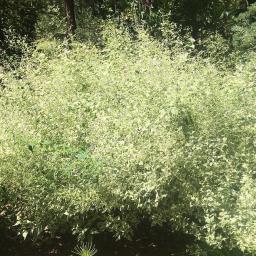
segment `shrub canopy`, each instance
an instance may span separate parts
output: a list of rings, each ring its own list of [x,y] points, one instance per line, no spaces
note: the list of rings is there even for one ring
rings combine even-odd
[[[255,54],[243,65],[237,64],[233,70],[216,67],[210,60],[191,56],[179,42],[169,50],[140,30],[135,41],[125,32],[111,27],[103,31],[104,47],[100,49],[75,42],[69,50],[55,41],[39,43],[28,60],[24,60],[16,72],[2,74],[4,89],[0,89],[0,191],[1,195],[0,208],[9,203],[12,210],[10,215],[25,238],[28,234],[36,237],[44,232],[56,233],[70,231],[81,236],[107,230],[119,237],[131,237],[141,220],[146,219],[153,225],[165,226],[168,222],[172,229],[187,233],[215,247],[238,248],[252,253],[256,253],[255,198],[255,110]]]

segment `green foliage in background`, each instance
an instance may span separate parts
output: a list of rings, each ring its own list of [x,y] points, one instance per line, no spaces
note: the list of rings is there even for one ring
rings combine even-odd
[[[127,22],[133,24],[142,24],[154,30],[165,20],[176,23],[186,29],[190,29],[195,39],[203,37],[208,33],[218,31],[225,34],[228,25],[226,15],[240,9],[239,0],[193,0],[195,1],[184,0],[180,1],[174,0],[169,1],[165,0],[122,0],[118,1],[110,0],[100,0],[94,1],[74,0],[76,15],[80,26],[85,24],[80,22],[87,19],[88,11],[94,17],[106,19],[110,17],[114,18],[119,22]],[[1,44],[4,43],[4,31],[10,29],[14,30],[19,36],[26,36],[29,40],[48,34],[61,34],[65,33],[64,24],[65,16],[64,1],[60,0],[49,1],[35,0],[0,0],[0,38]]]
[[[1,41],[2,39],[2,29],[10,29],[14,30],[18,34],[22,36],[28,36],[33,38],[35,35],[35,25],[37,21],[38,15],[43,9],[47,1],[29,0],[24,0],[20,1],[16,0],[0,0],[0,21]]]
[[[238,0],[193,0],[195,1],[183,0],[179,1],[175,0],[168,1],[150,0],[122,0],[118,1],[110,0],[99,0],[95,1],[87,0],[74,0],[77,27],[75,36],[77,40],[91,43],[101,47],[105,43],[100,36],[102,25],[110,19],[121,27],[125,26],[135,38],[136,36],[136,26],[141,26],[148,31],[157,39],[161,41],[165,40],[170,45],[176,44],[176,38],[182,37],[182,41],[190,48],[194,48],[199,51],[206,47],[203,43],[218,34],[226,41],[226,46],[240,51],[244,51],[254,47],[253,38],[254,40],[254,7],[252,4],[247,12],[241,13],[242,14],[235,18],[238,13],[243,12]],[[24,57],[28,52],[23,50],[28,42],[30,47],[36,39],[52,39],[62,41],[67,40],[67,30],[66,17],[64,5],[64,0],[42,1],[44,0],[24,0],[20,1],[16,0],[0,0],[0,65],[10,68],[14,68],[19,62],[20,58]],[[216,55],[216,59],[223,56],[223,51],[219,51]],[[172,24],[171,33],[166,33],[170,24]],[[190,34],[193,41],[187,40]],[[255,1],[251,0],[250,5]],[[225,51],[225,55],[230,51]]]
[[[234,20],[232,30],[233,35],[232,38],[233,47],[238,50],[244,52],[245,52],[249,50],[255,50],[256,42],[255,44],[256,34],[256,4],[254,4],[249,7],[247,11],[241,14],[235,19]]]
[[[167,223],[175,230],[190,234],[214,248],[236,249],[251,253],[256,253],[255,200],[256,196],[255,183],[255,136],[256,132],[255,121],[255,53],[242,65],[238,63],[232,70],[212,64],[210,59],[192,56],[179,40],[171,47],[167,48],[149,36],[142,30],[138,31],[136,40],[132,39],[127,31],[118,29],[109,23],[101,32],[105,47],[101,48],[75,42],[67,48],[58,41],[41,41],[31,53],[29,59],[24,59],[14,72],[2,72],[1,77],[4,89],[0,89],[0,192],[6,199],[1,201],[0,209],[8,203],[15,226],[23,237],[38,237],[44,233],[50,234],[71,232],[81,238],[105,231],[111,232],[118,238],[132,238],[133,232],[142,220],[149,220],[152,225],[164,227]]]
[[[30,0],[0,0],[0,66],[15,67],[19,59],[27,53],[26,48],[27,42],[30,42],[34,40],[36,36],[36,32],[35,28],[39,15],[44,9],[47,1]]]
[[[47,5],[44,12],[43,12],[39,14],[35,28],[35,31],[38,38],[52,38],[62,39],[63,41],[66,31],[65,19],[63,13],[63,12],[58,5],[54,4],[50,5]]]

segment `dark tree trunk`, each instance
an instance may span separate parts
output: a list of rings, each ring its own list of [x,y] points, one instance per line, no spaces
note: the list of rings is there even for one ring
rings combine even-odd
[[[239,5],[240,3],[240,10],[242,11],[246,11],[248,7],[249,4],[247,0],[240,0]]]
[[[67,25],[67,34],[68,36],[73,35],[75,34],[76,26],[75,9],[75,7],[74,0],[64,0],[65,6],[66,17]]]

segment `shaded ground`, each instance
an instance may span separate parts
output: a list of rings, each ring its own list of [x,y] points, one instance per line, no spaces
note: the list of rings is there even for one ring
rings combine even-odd
[[[116,241],[107,234],[96,237],[94,243],[98,251],[97,256],[183,256],[187,256],[186,251],[186,245],[190,244],[192,240],[181,234],[171,234],[167,235],[163,232],[162,236],[157,239],[148,240],[148,239],[139,238],[134,241]],[[30,241],[25,241],[17,237],[13,237],[9,234],[1,234],[0,241],[0,255],[3,256],[68,256],[72,255],[72,252],[75,245],[75,239],[70,236],[64,236],[51,239],[47,239],[34,243]]]

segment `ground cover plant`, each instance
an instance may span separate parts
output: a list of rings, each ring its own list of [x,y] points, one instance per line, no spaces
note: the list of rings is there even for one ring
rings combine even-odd
[[[146,219],[152,226],[164,227],[168,225],[171,232],[177,231],[192,235],[197,240],[217,249],[219,254],[226,255],[230,253],[256,254],[255,167],[255,111],[255,54],[251,53],[248,59],[236,63],[232,69],[218,62],[218,66],[212,63],[211,59],[193,55],[179,40],[171,47],[167,47],[147,34],[143,29],[138,29],[135,39],[126,31],[109,24],[102,31],[103,48],[74,41],[68,48],[58,41],[39,41],[15,71],[1,72],[0,110],[0,217],[8,227],[14,225],[23,237],[37,238],[43,235],[71,232],[80,239],[106,231],[111,232],[115,237],[132,239],[137,226]],[[206,253],[203,248],[194,248],[195,253],[202,256]]]

